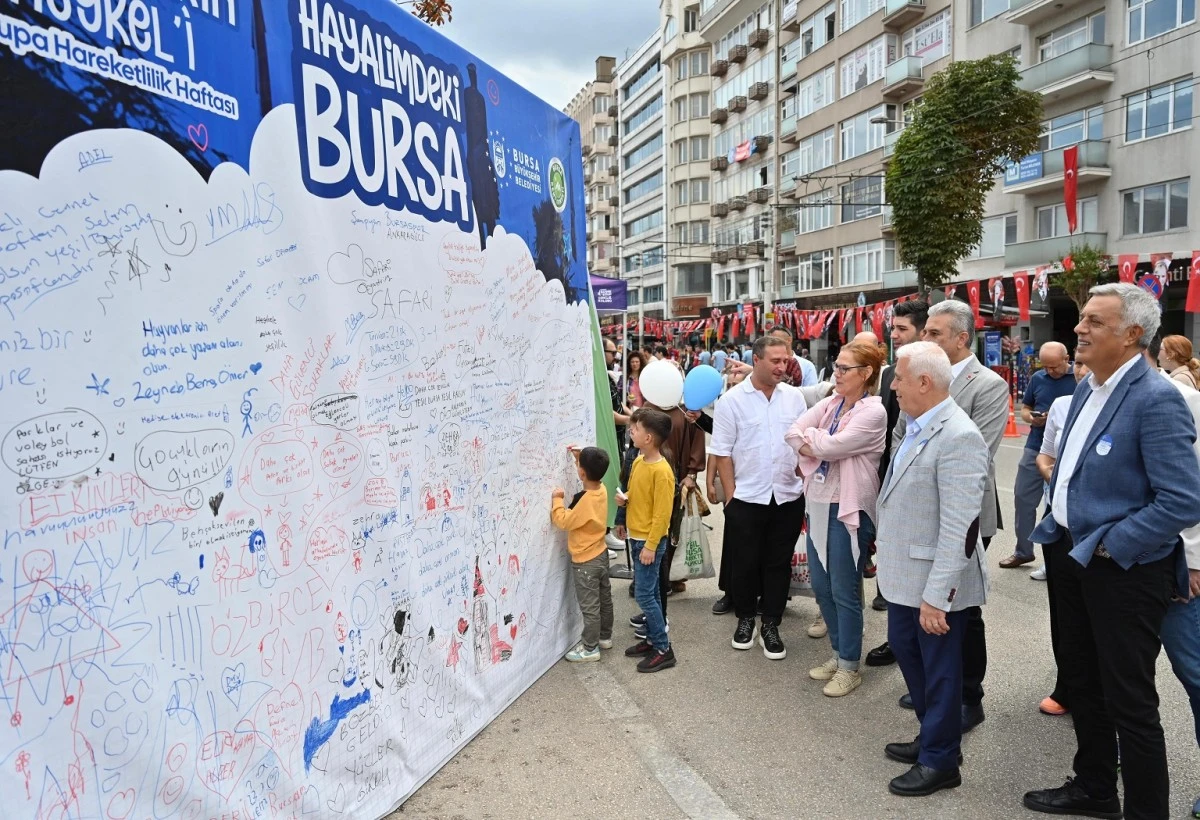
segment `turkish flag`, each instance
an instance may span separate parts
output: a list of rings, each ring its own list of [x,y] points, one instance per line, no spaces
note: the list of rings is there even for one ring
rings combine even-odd
[[[1139,258],[1138,254],[1124,254],[1118,256],[1119,281],[1123,283],[1135,284],[1137,266]]]
[[[968,300],[975,318],[975,327],[977,331],[985,326],[980,313],[980,284],[979,280],[972,280],[967,283]]]
[[[735,341],[739,335],[740,329],[740,323],[739,318],[735,313],[731,317],[731,326],[730,341]]]
[[[863,333],[863,317],[865,308],[861,307],[855,309],[855,333]]]
[[[1029,276],[1027,271],[1017,271],[1013,276],[1020,321],[1025,322],[1030,322],[1030,309]]]
[[[872,321],[872,329],[878,337],[882,340],[885,331],[884,327],[885,321],[886,303],[878,303],[873,306]]]
[[[1187,296],[1185,306],[1186,312],[1193,313],[1200,313],[1200,251],[1193,251],[1189,273]]]
[[[1077,181],[1078,146],[1073,145],[1063,150],[1064,182],[1064,201],[1069,231],[1072,235],[1077,229],[1077,205],[1076,201]]]
[[[849,321],[850,315],[849,309],[838,311],[838,332],[840,336],[845,334],[847,325]]]
[[[747,336],[752,339],[755,334],[755,307],[752,305],[747,305],[745,311],[745,332]]]

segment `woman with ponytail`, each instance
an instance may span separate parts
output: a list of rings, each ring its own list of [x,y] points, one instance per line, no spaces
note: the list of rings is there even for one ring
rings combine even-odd
[[[1162,345],[1158,358],[1160,367],[1168,374],[1171,379],[1179,381],[1195,389],[1200,388],[1200,360],[1193,357],[1193,347],[1191,342],[1187,337],[1180,335],[1171,335],[1163,338]]]

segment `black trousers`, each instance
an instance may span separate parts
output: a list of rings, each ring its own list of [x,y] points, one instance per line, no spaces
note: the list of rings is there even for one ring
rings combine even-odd
[[[761,600],[764,624],[780,622],[790,589],[791,561],[801,530],[804,513],[804,498],[799,498],[779,505],[773,497],[769,504],[755,504],[733,499],[726,504],[722,563],[730,562],[730,583],[734,609],[738,618],[754,618]]]
[[[964,608],[965,622],[962,651],[963,671],[963,690],[962,703],[967,706],[976,706],[981,703],[984,695],[983,686],[987,665],[986,633],[981,606]],[[986,536],[981,539],[985,551],[990,544],[992,536]]]
[[[1043,545],[1043,551],[1046,569],[1046,580],[1050,618],[1050,628],[1052,651],[1057,671],[1055,685],[1050,697],[1063,707],[1070,708],[1070,691],[1065,679],[1061,645],[1062,641],[1058,621],[1055,615],[1057,603],[1057,587],[1060,582],[1059,575],[1065,570],[1064,562],[1073,561],[1068,554],[1069,548],[1066,541],[1060,541],[1053,544]]]
[[[1125,817],[1129,820],[1166,820],[1169,815],[1169,781],[1165,741],[1159,714],[1159,700],[1155,684],[1155,663],[1161,647],[1159,636],[1174,587],[1175,556],[1123,569],[1111,559],[1094,556],[1085,568],[1067,555],[1056,569],[1055,616],[1058,622],[1061,671],[1069,688],[1078,749],[1073,763],[1077,782],[1092,798],[1105,799],[1116,795],[1119,738],[1121,775],[1124,783]],[[1069,553],[1072,543],[1068,535],[1055,545]]]

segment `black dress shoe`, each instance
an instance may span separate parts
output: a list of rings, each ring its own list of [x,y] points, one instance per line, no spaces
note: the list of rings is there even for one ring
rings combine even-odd
[[[885,641],[884,643],[868,652],[866,658],[866,664],[873,667],[884,666],[893,664],[896,660],[895,656],[890,648],[889,643]]]
[[[907,743],[890,743],[885,746],[885,755],[892,760],[911,765],[918,763],[920,751],[919,735],[914,741]],[[960,750],[958,757],[959,766],[963,764],[963,756]]]
[[[888,603],[878,591],[871,605],[873,610],[878,611],[886,611],[888,607]]]
[[[968,705],[964,704],[962,708],[962,733],[966,734],[983,722],[985,718],[985,716],[982,704]]]
[[[725,595],[712,605],[712,613],[716,615],[721,615],[730,612],[732,608],[732,602],[729,595]]]
[[[914,710],[915,708],[910,694],[907,693],[900,697],[898,703],[900,707],[905,709]]]
[[[1123,815],[1119,798],[1115,796],[1105,799],[1094,799],[1072,780],[1068,779],[1062,787],[1026,792],[1023,802],[1025,807],[1034,811],[1052,814],[1081,816],[1097,818],[1104,820],[1120,820]]]
[[[962,783],[959,769],[945,770],[934,770],[917,762],[908,772],[893,779],[889,784],[889,792],[901,796],[924,796],[932,794],[942,789],[959,787]]]

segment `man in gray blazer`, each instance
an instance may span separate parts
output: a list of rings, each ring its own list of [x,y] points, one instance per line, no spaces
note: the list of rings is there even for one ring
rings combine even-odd
[[[994,460],[1001,442],[1009,411],[1009,386],[1003,378],[983,365],[972,352],[975,340],[973,311],[966,303],[950,299],[929,308],[922,340],[934,343],[945,352],[951,364],[952,380],[950,396],[976,425],[983,438],[988,454],[988,475],[980,513],[980,532],[985,550],[1001,524],[996,489]],[[979,607],[968,611],[963,657],[964,661],[963,722],[964,732],[968,732],[984,720],[983,685],[987,663],[985,625]],[[904,425],[898,423],[893,432],[893,451],[904,437]],[[901,706],[909,706],[910,697],[901,699]]]
[[[904,437],[896,449],[878,501],[877,577],[888,606],[888,639],[909,689],[922,728],[913,742],[887,744],[885,755],[913,766],[908,772],[892,780],[888,790],[901,796],[920,796],[960,785],[960,749],[963,726],[963,648],[969,609],[986,602],[987,578],[979,542],[980,516],[990,459],[978,428],[951,398],[952,367],[944,352],[932,343],[916,342],[899,350],[892,387],[905,417]]]

